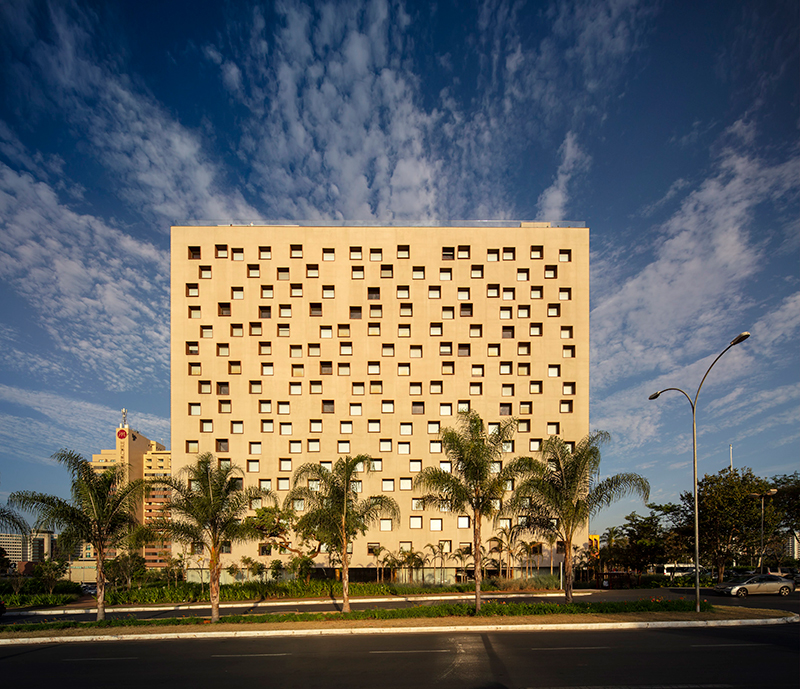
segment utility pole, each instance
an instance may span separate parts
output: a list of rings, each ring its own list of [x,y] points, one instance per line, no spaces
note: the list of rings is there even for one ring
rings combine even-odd
[[[733,463],[732,448],[732,444],[729,445],[730,457],[730,467],[731,473],[733,470]]]

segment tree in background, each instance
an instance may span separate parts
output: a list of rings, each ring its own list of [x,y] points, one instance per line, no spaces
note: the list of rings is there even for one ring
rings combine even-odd
[[[453,513],[470,513],[473,530],[473,556],[475,560],[475,606],[478,613],[481,607],[482,553],[482,539],[481,528],[484,520],[495,516],[499,511],[501,502],[505,495],[508,484],[518,477],[523,464],[517,459],[500,466],[505,444],[510,441],[516,429],[516,419],[510,419],[495,426],[494,430],[488,432],[482,419],[475,410],[460,413],[458,427],[443,429],[440,434],[443,450],[451,464],[451,472],[435,467],[428,467],[418,474],[414,482],[414,487],[424,493],[420,499],[423,508],[432,508]]]
[[[780,525],[786,532],[787,536],[791,535],[796,539],[800,540],[800,471],[792,474],[774,476],[771,480],[771,487],[778,490],[777,494],[771,499],[773,506],[782,515]]]
[[[503,577],[503,569],[505,564],[505,574],[506,578],[512,578],[513,557],[520,530],[520,526],[504,526],[497,530],[494,536],[489,539],[489,542],[493,544],[489,552],[496,552],[498,555],[498,559],[500,567],[499,572],[500,576]]]
[[[565,597],[567,602],[572,602],[573,573],[572,568],[572,544],[575,534],[601,509],[630,494],[639,495],[646,501],[649,496],[649,484],[645,478],[633,473],[618,474],[601,480],[599,476],[600,466],[600,445],[609,439],[609,435],[601,430],[586,436],[574,445],[574,450],[558,436],[551,436],[542,443],[541,459],[528,458],[527,475],[520,481],[508,506],[509,513],[525,515],[530,528],[538,532],[557,536],[564,544]]]
[[[223,547],[229,544],[257,538],[259,534],[252,524],[242,520],[254,500],[274,499],[272,492],[253,487],[243,487],[242,470],[229,464],[218,465],[212,453],[199,454],[195,464],[186,466],[179,475],[157,480],[159,484],[167,487],[171,493],[162,509],[170,517],[159,522],[157,527],[167,538],[193,546],[201,561],[205,552],[209,552],[209,590],[212,613],[211,618],[212,624],[219,621],[220,578],[222,569],[221,555]]]
[[[295,525],[295,530],[304,541],[315,540],[328,547],[329,551],[337,553],[341,559],[343,590],[343,612],[350,612],[349,587],[349,548],[356,537],[365,533],[368,528],[382,517],[397,519],[400,513],[396,502],[390,496],[378,495],[360,499],[355,485],[359,473],[369,474],[373,467],[372,458],[366,455],[340,457],[330,470],[318,464],[308,463],[298,468],[293,477],[293,487],[283,505],[291,505],[297,500],[303,500],[304,512]]]
[[[14,510],[7,506],[0,505],[0,532],[7,532],[23,534],[29,533],[30,529],[23,517]]]
[[[9,504],[16,508],[37,513],[36,529],[60,531],[59,540],[60,546],[64,551],[83,542],[91,544],[95,554],[97,574],[97,620],[105,620],[105,564],[108,551],[122,544],[124,540],[138,525],[136,513],[147,485],[142,479],[125,483],[125,469],[122,465],[109,468],[98,474],[90,462],[76,453],[68,450],[62,450],[52,456],[57,462],[67,467],[72,476],[70,502],[55,496],[27,491],[14,492],[9,498]]]
[[[761,517],[761,500],[750,496],[751,493],[763,493],[771,487],[769,481],[756,476],[749,467],[738,469],[725,468],[716,474],[706,474],[698,483],[698,501],[701,559],[707,561],[715,569],[718,581],[723,581],[725,568],[735,556],[745,552],[756,553],[760,539]],[[689,492],[683,492],[677,507],[680,515],[680,527],[685,534],[693,533],[693,495]],[[780,526],[782,514],[771,498],[765,499],[764,521],[765,543]]]
[[[114,558],[108,561],[106,567],[106,575],[108,580],[116,586],[125,585],[129,591],[132,587],[133,579],[137,577],[141,577],[145,575],[147,571],[145,565],[145,558],[138,552],[125,551],[120,553]]]
[[[63,578],[69,569],[69,563],[63,559],[55,559],[49,558],[35,564],[33,570],[33,574],[34,578],[39,579],[47,590],[49,594],[52,594],[57,582]]]
[[[634,570],[640,579],[642,573],[649,565],[662,564],[666,563],[665,536],[660,517],[652,512],[647,516],[643,517],[634,512],[625,517],[625,522],[620,529],[624,539],[624,545],[621,549],[621,561],[628,568]]]

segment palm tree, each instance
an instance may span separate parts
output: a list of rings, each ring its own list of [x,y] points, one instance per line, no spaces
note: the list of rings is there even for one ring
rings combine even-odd
[[[525,568],[526,578],[532,576],[531,558],[541,554],[541,542],[537,541],[520,541],[517,552],[521,561],[524,557],[525,563]]]
[[[441,560],[442,567],[441,571],[440,584],[444,584],[444,568],[448,557],[448,553],[445,549],[445,543],[441,541],[437,544],[426,544],[425,549],[430,550],[430,557],[434,567],[434,584],[436,580],[437,561]]]
[[[121,465],[111,467],[100,473],[95,471],[90,461],[70,450],[61,450],[52,456],[57,462],[66,466],[72,474],[71,501],[56,496],[28,491],[14,492],[9,497],[9,504],[13,507],[38,513],[35,529],[60,530],[59,543],[67,549],[82,542],[87,542],[92,546],[95,554],[97,583],[97,620],[105,620],[105,561],[109,551],[120,545],[138,525],[136,512],[147,485],[142,479],[125,483],[125,467]]]
[[[573,449],[558,436],[551,436],[542,445],[541,460],[529,458],[529,473],[519,484],[509,507],[511,513],[525,513],[530,527],[546,535],[555,536],[564,543],[565,595],[567,603],[572,601],[573,574],[572,569],[572,542],[575,534],[597,511],[630,494],[640,495],[645,502],[649,496],[649,482],[643,477],[634,473],[622,473],[600,480],[600,445],[611,437],[606,432],[596,431],[582,438]]]
[[[296,500],[304,500],[304,513],[295,524],[295,531],[304,539],[315,539],[340,555],[342,567],[343,597],[343,612],[350,612],[349,589],[349,548],[353,540],[381,517],[399,518],[399,508],[392,498],[380,495],[359,499],[356,489],[356,472],[369,473],[373,467],[372,458],[368,455],[339,457],[331,470],[318,464],[307,463],[298,468],[293,477],[293,487],[286,499],[285,504],[291,504]]]
[[[375,559],[376,575],[376,582],[380,581],[381,579],[380,556],[386,549],[379,545],[375,545],[372,549],[372,554]]]
[[[466,565],[472,556],[471,549],[465,546],[459,548],[453,553],[453,557],[458,561],[462,574],[462,581],[466,581]]]
[[[511,579],[511,561],[515,544],[518,538],[519,532],[519,526],[504,526],[497,531],[496,535],[488,540],[494,544],[490,552],[497,552],[500,563],[500,576],[503,577],[503,572],[504,554],[509,557],[505,560],[506,568],[506,577]]]
[[[472,410],[460,413],[458,428],[444,428],[440,434],[443,449],[451,463],[451,472],[433,467],[426,468],[415,478],[415,487],[426,492],[420,499],[424,508],[436,508],[454,513],[470,510],[473,526],[473,550],[475,561],[475,598],[476,612],[481,610],[481,531],[482,521],[497,514],[509,483],[517,476],[524,465],[517,460],[510,462],[504,466],[499,466],[505,443],[510,440],[516,428],[516,419],[510,419],[500,424],[489,434],[477,411]]]
[[[253,501],[265,498],[276,500],[271,492],[254,487],[244,487],[241,469],[228,464],[218,465],[211,452],[198,455],[195,464],[186,466],[179,475],[157,480],[158,484],[169,488],[171,494],[162,510],[169,518],[158,523],[157,528],[165,535],[174,540],[191,545],[201,559],[207,550],[209,554],[209,590],[212,613],[211,623],[219,622],[220,577],[222,569],[221,555],[223,548],[235,542],[242,542],[257,537],[258,532],[249,521],[242,521]]]

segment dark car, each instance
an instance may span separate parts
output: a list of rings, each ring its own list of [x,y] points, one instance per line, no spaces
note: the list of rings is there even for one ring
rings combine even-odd
[[[741,597],[759,594],[777,594],[783,596],[787,596],[795,590],[795,584],[793,580],[769,574],[738,577],[730,581],[719,583],[714,589],[716,593]]]

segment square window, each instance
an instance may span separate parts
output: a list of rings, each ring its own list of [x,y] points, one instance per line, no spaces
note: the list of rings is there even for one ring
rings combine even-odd
[[[397,259],[406,259],[410,258],[410,249],[409,245],[397,245]]]
[[[443,394],[443,381],[437,380],[435,381],[430,381],[430,394]]]
[[[199,393],[204,394],[210,394],[212,389],[211,386],[211,381],[198,381],[198,389]]]
[[[259,400],[259,413],[272,413],[272,404],[271,400]]]
[[[291,244],[290,247],[290,258],[302,258],[303,254],[303,246],[299,244]]]
[[[351,306],[349,311],[349,315],[350,319],[362,319],[362,307],[358,306]]]
[[[517,363],[517,375],[521,376],[530,377],[530,363]]]
[[[413,483],[411,478],[399,478],[399,490],[403,491],[404,490],[412,490]]]
[[[420,280],[425,279],[425,268],[421,266],[415,266],[412,270],[412,279],[416,280]]]
[[[457,406],[457,412],[466,412],[470,410],[470,404],[469,400],[459,400]]]
[[[231,307],[230,303],[222,302],[218,302],[218,316],[225,317],[229,317],[231,314]]]
[[[517,270],[517,281],[528,281],[530,277],[529,269],[525,268],[521,268]]]
[[[442,527],[443,521],[441,518],[430,518],[430,531],[442,531],[443,525]]]
[[[422,382],[413,382],[409,384],[409,395],[422,395]]]
[[[455,260],[455,247],[442,247],[442,260]]]
[[[529,439],[529,450],[535,452],[541,451],[542,439]]]
[[[209,433],[213,432],[213,420],[200,420],[200,433]]]
[[[448,268],[441,268],[439,272],[440,272],[440,281],[452,281],[452,269]]]
[[[191,260],[201,260],[201,248],[194,246],[188,246],[188,258]]]
[[[430,327],[429,332],[431,336],[441,336],[443,332],[443,323],[430,323]]]
[[[247,460],[247,471],[251,473],[260,471],[260,460]]]
[[[368,328],[367,332],[368,336],[380,336],[381,332],[381,328],[380,323],[376,322],[368,322]]]
[[[428,291],[428,299],[441,299],[441,286],[429,286]]]
[[[514,396],[514,384],[503,384],[501,387],[501,396]]]
[[[548,365],[548,377],[552,378],[556,377],[560,377],[561,373],[561,369],[560,365]]]
[[[198,271],[199,279],[210,279],[212,276],[211,266],[200,266]]]
[[[335,249],[331,248],[322,248],[322,255],[323,261],[331,261],[335,260]]]
[[[460,305],[460,317],[472,317],[473,313],[473,305],[470,303],[465,303]]]
[[[420,402],[414,401],[416,402],[412,402],[411,411],[412,415],[420,415],[425,413],[425,402]]]
[[[243,337],[244,330],[242,324],[231,324],[230,328],[231,336],[236,337]]]
[[[515,260],[515,247],[503,247],[503,260]]]
[[[231,421],[231,434],[244,434],[244,421]]]
[[[337,336],[341,338],[342,337],[346,337],[344,338],[350,337],[351,332],[349,324],[339,324],[337,327]]]
[[[280,471],[292,471],[292,459],[283,458],[279,460],[279,467]]]
[[[500,403],[499,408],[499,416],[512,416],[512,403]]]
[[[487,261],[491,262],[495,262],[499,261],[500,254],[499,249],[487,249]]]
[[[422,345],[411,345],[409,349],[409,354],[410,358],[421,358],[423,353]]]
[[[543,299],[543,287],[539,286],[535,286],[531,288],[530,298],[533,300],[539,300]]]
[[[259,342],[259,355],[271,355],[272,351],[271,342]]]
[[[500,288],[499,284],[487,284],[487,298],[499,298],[500,294]]]
[[[288,281],[290,278],[290,272],[288,267],[279,267],[276,272],[278,281]]]
[[[331,299],[335,298],[335,286],[331,285],[325,285],[322,289],[322,295],[323,299]]]
[[[345,356],[351,356],[353,353],[353,347],[352,342],[348,342],[342,341],[340,344],[340,355]]]
[[[367,291],[367,300],[380,300],[380,287],[369,287]]]
[[[277,337],[290,337],[290,324],[278,324],[277,329]]]
[[[501,348],[500,344],[496,344],[492,343],[487,346],[487,355],[490,357],[500,357]]]
[[[258,317],[261,319],[271,319],[271,306],[260,305],[258,308]]]
[[[558,272],[558,267],[555,265],[545,265],[544,275],[545,279],[553,279],[557,278]]]
[[[440,416],[452,416],[452,404],[448,403],[440,404]]]
[[[249,332],[250,336],[260,336],[263,334],[262,329],[262,324],[259,322],[251,322],[249,325]]]
[[[394,479],[382,479],[382,492],[394,492]]]
[[[382,318],[382,305],[370,305],[369,316],[371,318]]]
[[[322,413],[334,413],[335,409],[335,404],[333,400],[322,400]]]
[[[395,348],[394,344],[384,343],[382,346],[382,356],[387,357],[393,357],[395,352]]]
[[[517,308],[517,318],[526,319],[530,317],[530,306],[526,305],[519,305]]]
[[[306,264],[306,277],[311,278],[319,278],[319,268],[318,264]]]
[[[383,260],[382,249],[378,248],[370,248],[370,261],[379,262]]]
[[[369,375],[380,375],[380,362],[374,361],[369,361],[367,367],[367,371]]]
[[[459,357],[467,357],[471,355],[471,345],[467,343],[458,343],[457,353]]]
[[[289,436],[292,435],[292,423],[290,422],[279,423],[280,435],[285,435]]]
[[[200,326],[200,337],[204,339],[213,338],[213,327],[209,325]]]
[[[471,375],[474,377],[484,377],[484,365],[473,364],[471,368]]]
[[[323,390],[323,386],[322,381],[316,380],[312,380],[309,384],[309,390],[310,394],[322,394]],[[292,383],[290,386],[290,394],[302,394],[300,383],[296,384]],[[294,388],[295,384],[297,386],[297,390],[295,393]]]
[[[515,330],[514,326],[502,326],[502,337],[505,339],[513,339],[515,336]]]
[[[343,441],[341,440],[337,442],[337,452],[341,454],[348,454],[350,451],[350,441]]]
[[[515,300],[515,288],[503,288],[502,292],[502,296],[503,300]]]
[[[392,532],[392,519],[388,518],[381,518],[380,521],[380,531],[385,532]]]
[[[299,440],[295,441],[289,441],[289,453],[298,454],[302,453],[302,441]]]
[[[364,279],[365,274],[363,266],[353,266],[351,269],[351,279],[355,280],[359,280]]]
[[[290,479],[286,477],[282,477],[277,479],[277,489],[280,491],[288,491],[290,488]]]
[[[409,516],[409,529],[422,529],[422,516]]]
[[[559,435],[560,431],[560,423],[549,422],[547,425],[547,433],[550,435]]]
[[[530,381],[529,386],[529,392],[532,394],[541,394],[543,385],[542,386],[542,381]]]
[[[262,389],[262,385],[261,381],[255,380],[249,382],[249,386],[250,394],[261,394]]]
[[[559,252],[559,262],[571,262],[572,258],[572,254],[571,250],[567,249],[561,249]]]
[[[356,395],[365,395],[365,384],[362,382],[355,382],[357,383],[352,383],[351,394]]]
[[[320,326],[320,339],[329,339],[333,337],[333,333],[332,326]]]
[[[572,292],[571,288],[559,288],[559,301],[570,301],[571,299]]]
[[[410,375],[411,370],[410,363],[398,363],[397,376],[406,376]]]
[[[313,303],[313,302],[309,304],[309,316],[314,317],[321,317],[323,314],[322,307],[322,303]]]
[[[531,323],[529,327],[529,335],[533,337],[538,337],[542,336],[543,332],[543,327],[542,323]]]
[[[393,278],[393,266],[390,264],[382,264],[380,270],[380,277],[385,279],[389,279]]]
[[[559,409],[561,413],[572,413],[573,409],[573,400],[561,400],[560,405],[560,409]]]
[[[470,273],[471,278],[476,279],[482,279],[484,276],[484,269],[483,265],[472,265]]]
[[[309,422],[309,431],[313,433],[322,433],[323,427],[323,423],[321,419],[311,419]]]
[[[440,355],[451,356],[453,352],[452,343],[450,342],[441,342],[439,347],[439,351]]]
[[[272,482],[271,479],[259,479],[259,489],[262,490],[266,491],[271,490],[272,486]]]
[[[383,400],[381,408],[382,413],[394,413],[394,400]]]
[[[562,386],[562,394],[567,395],[575,395],[576,386],[574,382],[565,382]]]
[[[351,416],[362,416],[362,403],[351,403],[349,409]]]
[[[454,319],[455,309],[451,306],[442,307],[442,320],[450,320]]]
[[[566,345],[562,347],[562,358],[575,358],[575,345]]]
[[[369,433],[380,432],[380,420],[373,419],[368,420],[367,428]]]
[[[525,419],[518,421],[517,431],[520,433],[526,433],[530,432],[530,420]],[[522,411],[522,405],[526,404],[529,405],[532,403],[528,402],[526,403],[520,403],[520,407]]]
[[[269,362],[262,362],[261,367],[261,376],[272,376],[274,372],[274,367],[273,363]]]
[[[410,303],[401,303],[400,308],[400,317],[409,317],[413,316],[413,305]]]
[[[418,459],[409,460],[409,473],[418,473],[422,471],[422,461]]]
[[[362,247],[358,246],[350,246],[350,260],[362,260]]]
[[[381,452],[392,452],[392,439],[381,439],[379,442],[379,448]]]
[[[230,395],[230,386],[228,382],[217,382],[217,394],[220,395],[226,395],[224,396]]]
[[[470,298],[470,288],[458,288],[457,292],[457,296],[458,300],[464,301],[468,301]]]
[[[229,374],[234,375],[241,375],[241,361],[229,361],[228,364],[228,368]]]
[[[470,395],[482,395],[482,383],[470,383],[469,389]]]
[[[291,305],[285,304],[280,304],[279,307],[279,314],[280,318],[291,318],[292,314]]]
[[[409,286],[405,285],[398,285],[396,291],[396,295],[398,299],[409,299],[410,291]]]
[[[188,407],[190,416],[201,416],[201,403],[189,403]]]
[[[513,315],[513,307],[500,307],[500,320],[510,320]]]

